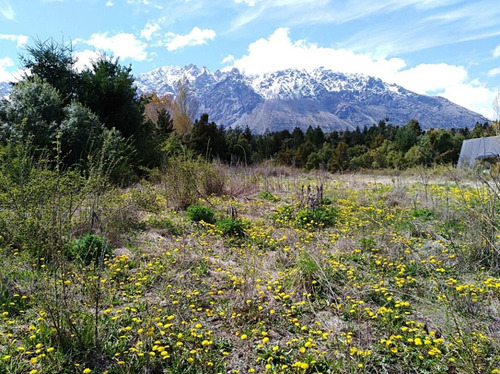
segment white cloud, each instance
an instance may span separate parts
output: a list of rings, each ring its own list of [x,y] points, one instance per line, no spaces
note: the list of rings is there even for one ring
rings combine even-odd
[[[232,65],[223,69],[229,70],[235,67],[248,74],[255,75],[292,68],[310,70],[321,67],[344,73],[357,73],[377,77],[389,83],[395,83],[417,93],[443,96],[456,103],[491,118],[492,112],[492,98],[495,93],[477,82],[470,81],[465,67],[442,63],[436,64],[421,64],[411,68],[407,68],[407,62],[400,58],[375,58],[374,55],[358,53],[345,49],[326,48],[301,40],[293,42],[290,38],[288,28],[279,28],[267,39],[262,38],[249,45],[248,53],[239,59],[234,59]],[[225,59],[226,63],[231,61]]]
[[[227,56],[223,59],[221,63],[224,64],[230,63],[234,61],[235,59],[233,55],[229,55]]]
[[[23,47],[28,41],[28,37],[24,35],[1,34],[0,34],[0,40],[8,40],[17,43],[17,47]]]
[[[498,67],[493,69],[492,69],[488,71],[488,75],[489,77],[493,77],[499,75],[500,75],[500,67]]]
[[[161,27],[160,28],[159,24],[152,22],[147,22],[146,26],[145,27],[141,32],[140,36],[145,39],[147,40],[151,40],[152,36],[158,31],[159,31]]]
[[[15,21],[16,19],[16,14],[14,10],[8,1],[0,1],[0,13],[7,19],[11,21]]]
[[[127,0],[127,3],[131,4],[135,4],[139,6],[149,6],[153,7],[157,9],[162,9],[164,8],[163,5],[158,4],[158,1],[142,0]],[[183,2],[188,3],[191,1],[189,0],[180,0]],[[160,0],[159,2],[161,3],[162,1]]]
[[[483,115],[489,119],[496,119],[497,116],[493,108],[493,102],[497,94],[497,92],[480,85],[476,82],[470,82],[470,83],[447,87],[440,96],[444,97],[453,102]]]
[[[249,6],[253,6],[257,3],[261,1],[262,0],[235,0],[233,1],[237,4],[244,3],[248,5]]]
[[[421,64],[416,67],[396,72],[393,81],[398,84],[415,92],[422,94],[427,94],[435,92],[466,82],[468,77],[466,69],[462,66],[457,66],[441,63],[439,64]]]
[[[100,53],[95,51],[89,50],[88,49],[83,51],[74,53],[74,58],[75,56],[76,60],[75,66],[76,70],[80,72],[84,70],[92,67],[92,62],[97,61],[100,56]]]
[[[166,36],[168,40],[165,44],[168,51],[174,51],[183,48],[187,46],[194,46],[206,44],[209,40],[213,40],[216,35],[215,31],[211,29],[201,29],[195,26],[189,33],[185,35],[181,35],[172,33],[168,33]]]
[[[108,7],[110,7],[114,6],[114,4],[112,0],[108,0],[105,5]]]
[[[4,57],[6,58],[0,58],[0,82],[12,81],[12,74],[7,71],[7,67],[8,68],[14,65],[13,61],[8,57]]]
[[[267,39],[260,39],[249,45],[248,54],[239,59],[235,60],[233,66],[249,74],[259,74],[292,68],[311,70],[322,66],[329,69],[346,73],[362,73],[368,75],[390,77],[407,64],[401,58],[382,59],[376,60],[367,54],[357,54],[351,51],[344,49],[325,48],[302,40],[291,42],[288,28],[279,28]]]
[[[111,52],[116,57],[124,59],[128,58],[133,60],[142,61],[146,60],[148,55],[146,51],[147,44],[139,40],[132,34],[124,33],[120,33],[109,37],[107,32],[102,34],[96,33],[92,34],[89,40],[84,41],[85,43],[94,47],[97,49]]]
[[[500,57],[500,45],[498,45],[493,52],[493,57]]]

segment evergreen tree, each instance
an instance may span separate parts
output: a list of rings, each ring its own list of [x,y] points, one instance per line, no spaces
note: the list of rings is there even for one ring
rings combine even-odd
[[[399,129],[396,134],[395,140],[396,148],[403,152],[407,152],[410,148],[416,144],[420,135],[422,135],[422,130],[417,120],[411,120],[409,123]]]
[[[33,137],[32,142],[37,148],[51,148],[52,143],[60,129],[60,123],[64,116],[62,108],[62,100],[58,92],[54,87],[47,83],[42,81],[38,76],[34,76],[33,78],[19,83],[15,85],[8,101],[4,102],[3,115],[6,121],[4,132],[4,136],[13,135],[18,139],[24,141],[29,137]]]
[[[76,61],[71,43],[58,43],[51,38],[44,41],[37,39],[33,46],[26,47],[26,54],[20,57],[21,63],[26,71],[24,80],[32,81],[37,77],[54,87],[58,91],[63,103],[67,104],[76,97],[77,89],[80,83],[80,77],[76,71],[75,66]]]
[[[340,141],[332,153],[332,157],[329,161],[328,167],[331,172],[338,172],[338,171],[342,172],[348,169],[349,165],[348,145],[345,141]]]
[[[134,83],[134,78],[131,73],[131,67],[125,67],[120,65],[118,59],[114,59],[110,57],[103,55],[98,60],[93,62],[91,68],[82,72],[82,82],[79,91],[79,98],[82,103],[90,108],[93,112],[97,114],[101,121],[108,128],[115,128],[121,132],[125,138],[129,138],[135,135],[140,130],[143,123],[144,102],[141,101],[137,93],[137,89]]]
[[[209,117],[207,113],[200,115],[200,119],[195,121],[189,142],[190,147],[197,154],[208,159],[218,158],[220,159],[224,158],[226,151],[226,140],[223,132],[221,128],[218,128],[215,122],[209,122]]]
[[[304,143],[305,137],[303,132],[299,127],[295,127],[291,135],[291,146],[293,149],[297,149]]]

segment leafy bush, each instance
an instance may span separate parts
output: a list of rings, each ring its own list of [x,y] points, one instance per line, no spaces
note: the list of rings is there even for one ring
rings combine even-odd
[[[190,205],[195,204],[200,196],[217,195],[222,195],[224,190],[225,182],[225,177],[221,168],[207,162],[202,159],[193,159],[189,157],[175,156],[164,166],[161,172],[167,200],[169,200],[174,207],[184,209]]]
[[[209,163],[203,162],[201,166],[202,166],[202,171],[200,174],[201,183],[201,187],[206,196],[212,195],[219,196],[223,196],[226,188],[226,173],[224,167],[219,163]]]
[[[215,223],[215,214],[212,209],[209,208],[205,206],[192,204],[194,205],[190,205],[187,209],[187,214],[188,218],[192,221],[197,222],[203,221],[207,223]]]
[[[243,237],[245,234],[246,224],[240,219],[233,219],[229,217],[228,217],[216,222],[216,226],[223,236]]]
[[[104,238],[101,236],[93,234],[86,234],[79,238],[72,240],[66,247],[66,253],[70,259],[78,260],[88,265],[93,261],[97,261],[102,258],[107,254],[110,254],[110,249],[107,245]]]
[[[327,207],[323,206],[318,206],[320,207],[302,209],[298,211],[295,220],[298,227],[305,228],[311,228],[330,227],[334,225],[338,216],[338,212],[337,208],[330,206]]]

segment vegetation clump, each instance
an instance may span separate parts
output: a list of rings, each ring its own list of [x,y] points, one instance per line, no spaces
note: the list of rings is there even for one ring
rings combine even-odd
[[[88,265],[92,262],[98,262],[103,260],[105,256],[109,256],[111,254],[111,250],[103,237],[95,234],[86,234],[81,237],[74,239],[66,245],[66,252],[71,260],[81,261],[83,264]]]
[[[216,220],[215,218],[215,214],[213,210],[205,206],[193,204],[187,207],[186,213],[189,219],[194,222],[198,222],[203,221],[207,223],[213,224]]]
[[[243,237],[246,232],[246,224],[243,220],[239,218],[226,217],[216,222],[216,226],[217,228],[223,236],[236,237]]]
[[[296,214],[295,221],[297,226],[303,228],[317,228],[330,227],[334,225],[336,221],[338,215],[338,211],[334,206],[328,206],[320,205],[320,206],[311,208],[309,207],[299,210]]]

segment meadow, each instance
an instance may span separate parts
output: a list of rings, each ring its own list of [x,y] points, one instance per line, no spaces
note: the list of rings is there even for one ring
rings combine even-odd
[[[185,164],[177,164],[128,189],[101,185],[98,178],[79,179],[69,173],[39,168],[22,181],[3,177],[0,200],[0,373],[371,373],[500,373],[500,207],[497,174],[465,174],[452,168],[427,169],[371,174],[335,174],[269,166],[232,168],[215,164]]]

